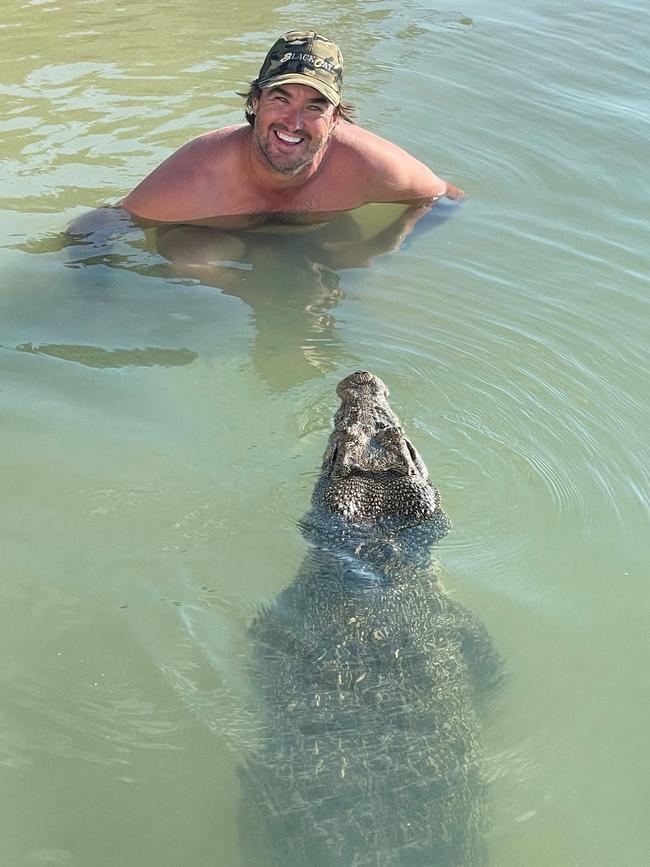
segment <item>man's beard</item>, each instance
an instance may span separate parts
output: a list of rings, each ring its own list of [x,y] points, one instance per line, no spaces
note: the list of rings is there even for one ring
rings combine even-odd
[[[289,176],[297,174],[303,169],[312,163],[314,159],[326,142],[322,140],[315,142],[302,130],[292,134],[287,130],[280,129],[280,131],[299,136],[304,139],[306,146],[292,163],[280,162],[273,155],[269,142],[274,134],[275,127],[268,129],[267,141],[262,139],[255,123],[254,128],[255,138],[262,153],[271,167],[276,171]]]

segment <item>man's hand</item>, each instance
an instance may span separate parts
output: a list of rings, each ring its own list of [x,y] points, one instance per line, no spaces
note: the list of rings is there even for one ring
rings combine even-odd
[[[447,189],[445,193],[446,197],[452,200],[461,200],[466,198],[466,193],[461,189],[448,182],[447,183]]]

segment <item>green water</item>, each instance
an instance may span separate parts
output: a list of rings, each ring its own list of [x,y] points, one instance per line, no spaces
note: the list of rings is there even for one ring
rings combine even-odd
[[[0,617],[0,866],[67,864],[83,867],[239,867],[237,766],[251,744],[245,679],[246,629],[255,611],[293,579],[306,547],[295,525],[307,506],[336,402],[334,385],[352,369],[367,367],[387,381],[397,409],[439,487],[455,528],[438,550],[445,586],[484,621],[507,664],[509,679],[483,731],[492,813],[490,867],[645,867],[648,863],[648,506],[648,121],[647,68],[650,32],[645,4],[476,2],[460,11],[433,8],[424,1],[286,5],[35,0],[0,11],[0,232],[0,426],[2,575]],[[85,210],[117,201],[174,148],[204,130],[240,120],[242,89],[275,35],[307,23],[339,39],[348,64],[347,91],[364,125],[402,145],[470,194],[462,208],[394,253],[356,269],[321,267],[317,238],[262,237],[247,257],[195,273],[170,264],[155,233],[124,232],[109,244],[62,246],[60,231]],[[392,214],[371,208],[346,225],[361,233]]]

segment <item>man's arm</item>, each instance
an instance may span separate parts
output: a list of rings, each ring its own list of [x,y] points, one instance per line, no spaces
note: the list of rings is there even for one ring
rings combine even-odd
[[[205,133],[183,145],[148,175],[122,202],[122,206],[140,221],[151,223],[180,223],[213,216],[219,213],[228,213],[238,188],[240,153],[248,132],[242,124]]]
[[[364,178],[367,185],[366,202],[406,204],[417,207],[429,205],[444,197],[455,200],[463,199],[465,195],[461,189],[434,174],[426,165],[393,143],[359,127],[340,130],[342,142],[353,156],[353,175]]]
[[[419,207],[429,205],[443,198],[458,200],[465,198],[465,192],[451,183],[437,176],[425,165],[404,151],[398,154],[389,153],[382,169],[381,181],[387,198],[381,200]]]
[[[146,177],[122,200],[121,205],[134,217],[141,221],[155,223],[179,221],[179,214],[186,206],[185,200],[191,187],[191,171],[188,171],[193,164],[196,145],[190,141],[165,160]]]
[[[72,221],[66,231],[67,236],[75,242],[103,245],[133,229],[136,227],[129,213],[120,206],[105,206],[83,213]]]
[[[327,242],[323,243],[324,263],[333,269],[368,267],[377,256],[393,252],[399,249],[406,249],[413,238],[434,228],[448,219],[457,208],[457,202],[442,200],[424,205],[411,205],[388,226],[377,234],[365,240],[353,240],[345,242]]]

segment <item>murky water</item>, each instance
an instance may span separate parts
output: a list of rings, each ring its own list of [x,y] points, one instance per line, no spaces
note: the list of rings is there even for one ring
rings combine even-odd
[[[648,347],[647,63],[650,29],[641,3],[501,4],[479,1],[459,11],[432,8],[425,0],[288,4],[133,3],[35,0],[5,6],[0,14],[0,93],[3,172],[0,177],[0,398],[3,488],[0,713],[1,865],[239,865],[237,766],[254,739],[246,686],[247,627],[257,609],[293,580],[306,548],[295,524],[307,507],[342,376],[361,366],[380,374],[442,493],[455,529],[437,550],[446,587],[487,625],[510,674],[483,730],[493,821],[488,837],[491,867],[646,867],[650,845],[647,819],[648,639]],[[363,124],[402,145],[469,193],[469,201],[395,252],[356,268],[334,266],[337,232],[367,237],[397,216],[391,208],[370,208],[324,235],[263,237],[215,265],[192,269],[183,253],[200,243],[203,263],[211,261],[210,238],[124,230],[109,243],[63,245],[60,231],[89,208],[115,202],[176,146],[206,129],[240,120],[238,96],[276,34],[307,22],[339,39],[348,64],[347,89]]]

